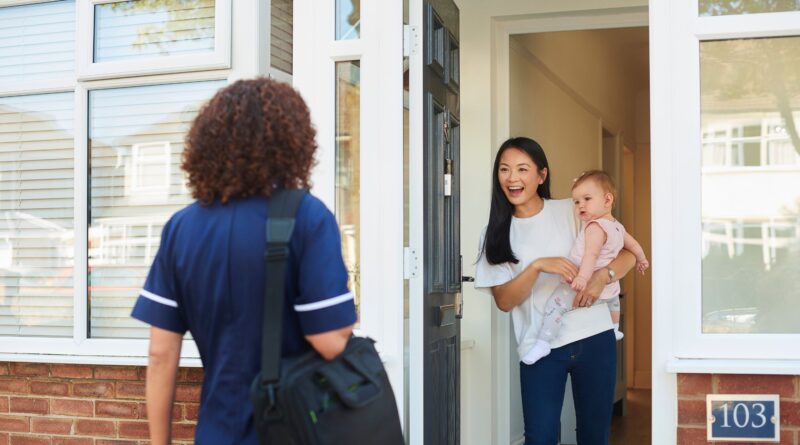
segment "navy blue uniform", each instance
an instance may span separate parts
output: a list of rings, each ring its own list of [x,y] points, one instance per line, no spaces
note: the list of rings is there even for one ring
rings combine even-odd
[[[163,229],[160,247],[131,316],[154,326],[179,333],[190,331],[198,347],[205,371],[196,437],[196,444],[257,444],[249,395],[249,385],[259,371],[263,317],[265,226],[268,202],[265,198],[253,197],[205,207],[195,203],[174,214]],[[288,265],[283,320],[283,356],[295,355],[312,349],[303,336],[333,330],[354,324],[356,317],[352,293],[347,288],[348,275],[342,258],[339,230],[334,216],[320,200],[307,194],[298,209]]]

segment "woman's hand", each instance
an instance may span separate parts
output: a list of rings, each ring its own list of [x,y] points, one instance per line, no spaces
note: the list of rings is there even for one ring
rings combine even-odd
[[[540,272],[555,274],[560,275],[566,283],[571,283],[577,275],[579,269],[570,261],[563,257],[546,257],[535,260],[529,267],[533,267]]]
[[[589,307],[593,305],[599,297],[604,287],[611,282],[609,278],[608,269],[602,268],[593,273],[589,280],[585,289],[577,293],[573,303],[573,308],[585,307]],[[627,250],[623,249],[613,261],[608,265],[615,273],[616,280],[620,280],[623,277],[634,267],[636,260],[633,254]]]

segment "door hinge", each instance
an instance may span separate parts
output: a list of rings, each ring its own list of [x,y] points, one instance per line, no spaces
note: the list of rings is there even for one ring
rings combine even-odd
[[[420,44],[420,40],[419,27],[415,25],[404,25],[403,30],[403,53],[404,57],[409,57],[416,54],[419,50]]]
[[[408,247],[404,247],[404,279],[409,279],[418,277],[419,265],[419,260],[418,255],[416,249]]]

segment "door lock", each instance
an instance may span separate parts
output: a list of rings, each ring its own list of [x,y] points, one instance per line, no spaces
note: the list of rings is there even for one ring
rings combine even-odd
[[[455,313],[455,318],[458,319],[462,319],[463,315],[463,297],[462,292],[457,292],[455,295],[454,299]]]

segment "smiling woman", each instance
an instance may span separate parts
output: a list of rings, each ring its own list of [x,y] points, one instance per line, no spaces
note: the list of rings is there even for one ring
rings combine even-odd
[[[613,402],[616,361],[615,341],[609,312],[605,305],[591,306],[606,285],[625,274],[633,266],[632,256],[626,251],[608,265],[613,274],[603,269],[592,274],[585,289],[575,294],[564,282],[570,283],[577,274],[577,267],[565,257],[573,244],[578,228],[570,199],[552,200],[550,194],[550,173],[546,155],[539,144],[529,138],[517,137],[504,142],[496,154],[490,216],[476,270],[475,288],[490,292],[500,310],[511,312],[519,357],[524,357],[520,367],[526,443],[535,437],[546,443],[556,443],[567,374],[572,375],[579,440],[599,444],[607,443]],[[550,351],[533,360],[527,357],[537,343],[537,336],[542,328],[548,299],[559,292],[574,296],[575,304],[587,307],[567,312],[561,317],[561,326],[558,336],[550,341]]]

